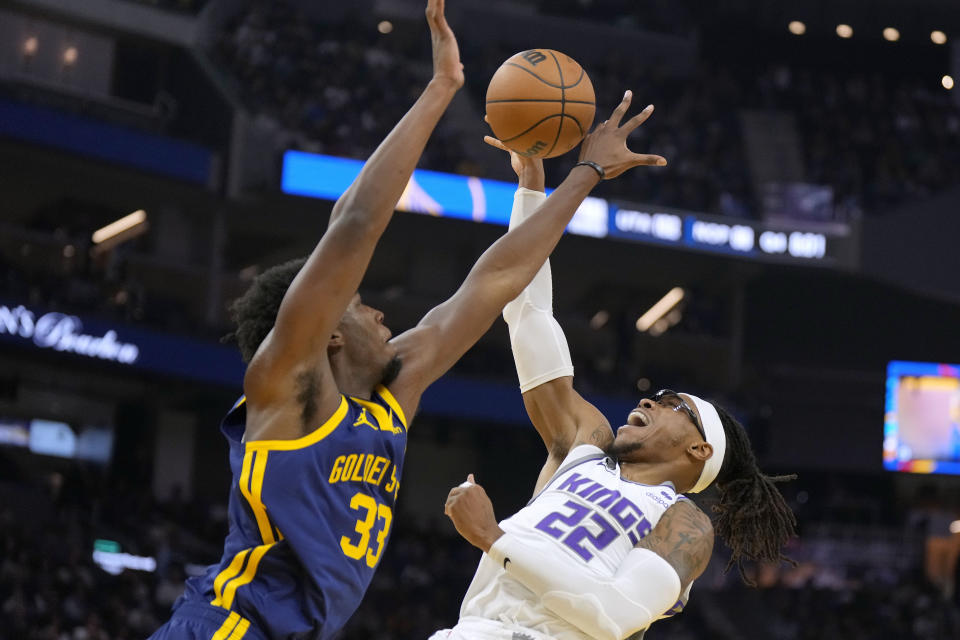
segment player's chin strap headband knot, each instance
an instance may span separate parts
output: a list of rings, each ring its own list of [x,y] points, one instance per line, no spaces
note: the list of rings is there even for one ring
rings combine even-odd
[[[711,403],[690,394],[685,394],[692,399],[697,408],[706,437],[706,441],[713,447],[713,454],[705,463],[701,473],[694,487],[687,492],[691,493],[698,493],[706,489],[716,478],[720,471],[724,459],[726,447],[726,435],[718,413]]]

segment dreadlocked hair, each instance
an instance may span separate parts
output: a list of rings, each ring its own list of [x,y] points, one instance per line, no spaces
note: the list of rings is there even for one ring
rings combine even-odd
[[[725,570],[728,571],[735,563],[744,582],[752,587],[757,585],[744,572],[744,560],[797,563],[782,554],[782,548],[796,533],[796,518],[775,484],[795,479],[797,475],[765,476],[759,469],[745,429],[728,411],[716,406],[726,437],[726,451],[721,469],[716,480],[719,500],[712,508],[715,518],[715,530],[733,552]]]
[[[292,281],[305,263],[306,258],[298,258],[269,268],[255,278],[248,290],[230,305],[229,310],[236,329],[224,337],[223,341],[235,341],[238,345],[244,362],[249,363],[259,347],[274,326],[279,308],[284,296]]]

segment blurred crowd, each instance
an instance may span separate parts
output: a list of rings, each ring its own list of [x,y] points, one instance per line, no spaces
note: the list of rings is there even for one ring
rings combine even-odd
[[[918,78],[878,73],[870,75],[775,64],[746,72],[737,61],[704,53],[702,62],[688,75],[677,76],[617,53],[583,61],[598,91],[598,117],[614,106],[603,101],[626,85],[642,100],[662,107],[636,136],[635,147],[670,158],[669,167],[636,172],[605,187],[607,194],[647,203],[742,217],[761,217],[764,208],[752,182],[742,139],[740,110],[758,108],[782,110],[795,115],[805,171],[803,182],[831,187],[840,218],[869,214],[921,198],[960,181],[960,111],[938,87],[928,87]],[[300,134],[291,144],[330,154],[367,157],[414,100],[429,75],[428,44],[417,29],[388,27],[381,33],[369,16],[351,16],[341,25],[313,19],[286,3],[256,0],[224,30],[216,47],[216,58],[234,75],[249,107]],[[623,27],[682,34],[701,28],[689,3],[658,2],[656,11],[647,6],[625,9],[620,0],[574,0],[534,3],[544,13],[612,21]],[[509,179],[502,166],[478,166],[457,137],[442,123],[426,151],[421,167]],[[477,42],[461,37],[462,56],[474,79],[488,76],[511,53],[493,41]],[[475,79],[468,82],[478,112],[482,112],[484,82]],[[563,177],[573,158],[552,162],[551,183]]]
[[[290,141],[293,146],[306,146],[317,152],[352,157],[365,157],[371,153],[418,96],[429,77],[429,49],[417,38],[409,39],[409,31],[385,37],[367,17],[349,14],[344,24],[309,19],[303,11],[286,2],[253,1],[245,11],[235,18],[216,43],[215,56],[236,77],[247,107],[254,112],[272,118],[285,130],[300,134]],[[425,154],[423,164],[432,167],[454,167],[461,157],[456,150],[434,140]],[[445,132],[441,126],[436,135],[443,138]]]
[[[215,56],[235,77],[249,109],[276,120],[283,128],[303,135],[285,139],[292,145],[323,153],[362,158],[370,154],[417,97],[429,76],[429,52],[416,29],[397,29],[386,34],[379,32],[367,16],[352,16],[341,26],[311,20],[301,11],[283,2],[272,3],[256,0],[227,27],[216,45]],[[639,132],[636,147],[665,155],[674,161],[668,168],[632,173],[629,178],[605,186],[608,194],[639,198],[644,202],[740,216],[752,215],[751,199],[735,111],[731,107],[731,78],[707,67],[697,71],[695,78],[672,77],[653,68],[638,67],[636,61],[622,55],[591,61],[590,71],[595,87],[609,88],[630,84],[637,95],[669,106]],[[505,162],[490,166],[479,165],[460,140],[442,121],[427,147],[419,166],[438,170],[457,171],[509,180],[512,176]],[[486,77],[511,53],[495,46],[478,46],[465,39],[461,44],[462,55],[475,77]],[[560,180],[575,160],[571,157],[548,163],[551,184]],[[482,110],[484,83],[467,82],[477,108]],[[598,113],[616,106],[600,103]]]
[[[803,150],[808,182],[833,186],[836,205],[868,213],[920,200],[942,189],[960,184],[960,109],[947,92],[916,77],[904,77],[876,72],[871,74],[795,68],[784,65],[772,65],[765,73],[759,74],[750,90],[749,103],[758,107],[791,111],[795,116]]]
[[[640,28],[654,32],[685,36],[693,32],[698,22],[698,14],[703,11],[703,6],[693,0],[648,0],[642,3],[638,3],[627,0],[528,0],[531,4],[535,4],[540,13],[603,22],[629,28]]]
[[[28,257],[0,254],[0,285],[4,293],[2,304],[22,304],[34,310],[56,311],[109,322],[118,322],[214,341],[234,330],[225,312],[218,323],[196,315],[205,309],[167,296],[136,268],[130,257],[147,252],[147,237],[138,238],[101,256],[92,256],[79,235],[65,228],[49,229],[41,218],[31,221],[31,229],[63,235],[60,239],[78,237],[72,256],[64,257],[62,244],[25,244],[18,249]],[[594,292],[590,306],[579,305],[571,309],[558,310],[558,318],[567,333],[581,391],[605,395],[635,395],[637,379],[669,380],[672,386],[696,388],[699,382],[689,377],[688,362],[672,367],[651,363],[642,351],[649,346],[637,331],[634,322],[648,307],[646,298],[637,299],[636,288],[612,285]],[[695,339],[707,337],[723,338],[729,333],[728,301],[717,293],[693,290],[671,319],[670,335]],[[454,374],[511,384],[515,383],[515,368],[502,322],[494,323],[499,338],[483,339],[456,363]],[[397,304],[388,289],[363,288],[364,297],[392,318]],[[411,291],[422,304],[419,314],[440,302],[438,296]],[[395,332],[408,327],[390,324]],[[603,310],[592,316],[594,306]]]
[[[65,245],[70,248],[69,256],[63,255],[64,247],[55,242],[23,243],[20,249],[21,255],[14,260],[0,252],[0,284],[5,304],[22,304],[28,307],[98,318],[103,321],[119,321],[129,324],[143,324],[158,329],[215,340],[226,333],[225,326],[212,326],[196,316],[196,311],[148,286],[144,277],[136,272],[128,258],[136,249],[136,242],[101,256],[91,256],[84,243]]]
[[[127,321],[139,321],[145,319],[143,300],[145,296],[142,285],[125,286],[123,279],[116,274],[89,268],[87,261],[77,260],[81,265],[64,265],[62,269],[48,270],[27,270],[19,266],[12,265],[0,256],[0,281],[8,301],[75,313],[93,313]],[[152,321],[162,326],[167,324],[166,319],[154,317]]]
[[[126,1],[155,7],[166,10],[194,13],[198,12],[206,5],[209,0],[126,0]]]
[[[742,616],[743,624],[738,627],[739,637],[745,640],[869,640],[946,639],[955,638],[960,629],[957,607],[946,604],[938,593],[919,576],[907,576],[893,584],[864,581],[853,588],[818,587],[811,584],[798,588],[777,586],[756,591],[740,590],[717,593],[718,604],[732,610],[750,610],[750,616]]]
[[[50,473],[37,482],[10,478],[9,467],[0,483],[0,615],[1,640],[142,640],[169,617],[170,606],[182,591],[183,580],[219,558],[226,529],[225,510],[221,504],[175,499],[159,504],[146,490],[110,482],[93,470]],[[888,566],[865,545],[859,555],[860,573],[845,571],[837,554],[818,564],[803,537],[787,551],[801,563],[796,567],[766,567],[750,573],[762,587],[754,589],[743,586],[735,571],[723,574],[724,551],[721,543],[707,573],[699,581],[686,611],[653,627],[647,638],[776,640],[943,640],[960,636],[960,609],[915,568],[905,571]],[[337,640],[412,640],[453,625],[480,553],[446,529],[413,520],[401,512],[387,551],[362,605]],[[97,538],[118,542],[123,552],[156,558],[156,572],[129,570],[111,576],[92,560],[92,551]]]

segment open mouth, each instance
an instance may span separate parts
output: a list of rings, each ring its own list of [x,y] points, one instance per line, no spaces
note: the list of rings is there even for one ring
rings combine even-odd
[[[638,408],[631,411],[628,417],[627,425],[632,426],[644,427],[652,425],[652,421],[649,415],[641,409]]]
[[[652,420],[651,416],[640,408],[635,408],[628,416],[627,423],[621,426],[617,431],[618,435],[623,429],[632,428],[646,428],[652,426]]]

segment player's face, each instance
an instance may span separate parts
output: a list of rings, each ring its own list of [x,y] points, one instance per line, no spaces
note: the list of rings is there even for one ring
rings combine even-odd
[[[362,363],[376,372],[383,371],[396,355],[396,347],[389,342],[393,333],[383,324],[384,313],[365,304],[357,293],[348,305],[340,324],[340,328],[344,335],[345,347],[350,354],[353,362]]]
[[[703,436],[699,429],[700,417],[695,405],[690,397],[684,394],[664,391],[651,398],[643,399],[628,416],[626,423],[617,430],[611,453],[620,460],[631,462],[670,460],[682,454],[691,443],[704,441]]]

